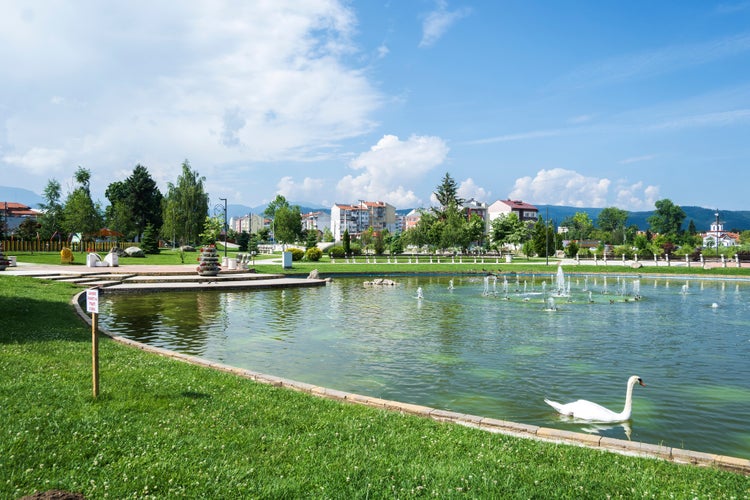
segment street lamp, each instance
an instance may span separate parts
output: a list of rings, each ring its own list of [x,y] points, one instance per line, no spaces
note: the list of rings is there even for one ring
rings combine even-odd
[[[716,251],[717,259],[719,256],[719,213],[718,208],[715,213],[716,220],[715,231]]]
[[[549,247],[549,220],[548,207],[546,207],[546,211],[545,236],[545,249],[546,265],[549,265],[549,251],[548,253]]]
[[[227,199],[225,198],[218,198],[225,203],[223,208],[224,212],[224,221],[223,225],[224,239],[224,256],[226,259],[227,255],[227,219]]]

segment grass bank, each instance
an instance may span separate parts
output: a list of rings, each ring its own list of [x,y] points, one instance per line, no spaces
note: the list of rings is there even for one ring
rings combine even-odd
[[[37,491],[59,489],[83,493],[88,498],[246,498],[268,497],[369,498],[435,496],[502,497],[602,497],[747,498],[750,494],[750,478],[739,474],[510,437],[366,407],[348,405],[258,383],[132,349],[104,338],[101,342],[101,396],[95,401],[91,395],[90,329],[74,315],[70,300],[76,289],[69,285],[0,275],[0,498],[15,498]]]

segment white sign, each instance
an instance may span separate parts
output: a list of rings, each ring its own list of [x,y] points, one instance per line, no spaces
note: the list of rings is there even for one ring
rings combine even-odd
[[[91,289],[87,289],[86,294],[87,312],[99,314],[99,310],[98,289],[93,288]]]

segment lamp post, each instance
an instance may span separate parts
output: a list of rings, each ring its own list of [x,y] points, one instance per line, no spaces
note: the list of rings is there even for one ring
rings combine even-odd
[[[224,212],[224,221],[223,225],[224,239],[224,256],[226,259],[227,255],[227,203],[227,199],[225,198],[218,198],[225,203],[223,208]]]
[[[546,211],[545,234],[545,250],[546,264],[548,267],[549,263],[549,257],[548,253],[549,247],[549,222],[548,207],[546,207]]]
[[[715,229],[715,233],[716,251],[717,259],[719,256],[719,233],[720,235],[719,226],[719,213],[718,208],[715,213],[716,220]]]

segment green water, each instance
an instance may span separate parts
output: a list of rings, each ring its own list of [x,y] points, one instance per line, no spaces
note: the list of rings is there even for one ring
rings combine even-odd
[[[136,340],[244,368],[346,391],[536,425],[589,432],[652,443],[750,458],[750,285],[746,282],[622,277],[567,276],[568,296],[556,296],[554,275],[511,278],[506,288],[500,280],[486,283],[481,277],[396,276],[399,286],[384,288],[363,287],[364,278],[337,279],[327,287],[239,292],[187,292],[134,295],[103,295],[100,318],[103,327]],[[563,403],[586,398],[620,412],[624,401],[625,382],[630,374],[640,375],[648,386],[635,388],[632,420],[627,425],[601,426],[563,420],[542,400],[546,397]],[[548,295],[553,295],[556,310],[549,311]],[[420,286],[425,298],[416,299]]]

